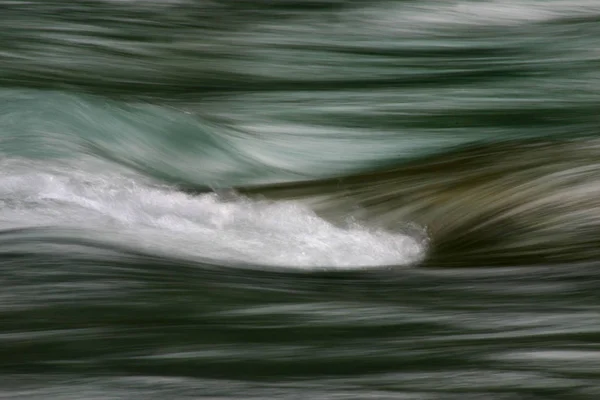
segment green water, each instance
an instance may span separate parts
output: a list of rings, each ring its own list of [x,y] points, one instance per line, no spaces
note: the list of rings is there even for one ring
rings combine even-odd
[[[294,0],[0,1],[0,287],[0,398],[18,399],[594,399],[600,396],[599,299],[597,294],[600,227],[599,174],[600,3],[592,0],[412,1]]]

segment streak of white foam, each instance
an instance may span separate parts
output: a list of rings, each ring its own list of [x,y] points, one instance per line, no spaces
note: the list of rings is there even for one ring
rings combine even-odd
[[[344,228],[335,226],[317,216],[310,210],[299,203],[255,201],[241,198],[225,201],[215,194],[189,195],[170,188],[157,188],[134,178],[116,174],[110,175],[71,170],[64,167],[44,170],[22,165],[19,169],[5,165],[0,180],[0,223],[3,228],[50,227],[76,230],[78,235],[174,257],[213,259],[264,265],[309,268],[356,268],[387,265],[406,265],[419,261],[423,253],[423,246],[414,238],[401,234],[373,230],[358,226]]]
[[[600,352],[596,349],[592,348],[584,350],[563,348],[565,349],[556,348],[558,349],[548,350],[542,349],[538,350],[505,352],[501,353],[491,358],[505,362],[512,363],[536,369],[542,368],[550,370],[554,372],[581,373],[595,373],[600,367]]]
[[[424,30],[430,27],[436,29],[452,26],[464,25],[471,26],[506,26],[545,22],[563,18],[574,18],[600,14],[600,3],[595,0],[553,0],[545,1],[531,0],[525,1],[517,0],[469,1],[454,1],[429,3],[423,2],[412,4],[398,3],[391,7],[376,7],[358,12],[368,18],[376,26],[387,26],[393,29],[402,31],[407,28],[407,24],[417,26]]]

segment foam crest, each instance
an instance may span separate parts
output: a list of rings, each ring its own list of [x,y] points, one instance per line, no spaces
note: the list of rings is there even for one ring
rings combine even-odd
[[[408,235],[368,229],[360,225],[336,226],[320,218],[300,203],[288,201],[277,202],[257,201],[236,197],[226,199],[216,194],[193,196],[164,187],[157,187],[124,175],[104,175],[69,172],[65,167],[42,171],[35,169],[12,171],[0,177],[0,200],[3,206],[0,212],[0,222],[5,229],[16,228],[47,227],[59,228],[63,231],[73,229],[76,235],[167,256],[204,259],[208,258],[231,262],[306,268],[328,267],[354,268],[388,265],[408,265],[419,261],[423,255],[423,245]]]

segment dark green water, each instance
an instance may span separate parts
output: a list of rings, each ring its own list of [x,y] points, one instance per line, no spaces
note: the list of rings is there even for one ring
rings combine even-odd
[[[0,1],[0,393],[2,399],[597,399],[600,395],[600,249],[600,106],[600,2],[591,0],[413,1],[292,0],[34,1]]]

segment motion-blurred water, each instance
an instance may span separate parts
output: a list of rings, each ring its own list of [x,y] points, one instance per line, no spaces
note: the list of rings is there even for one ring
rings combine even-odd
[[[321,0],[109,0],[0,0],[0,397],[10,399],[190,399],[194,398],[299,399],[594,399],[600,397],[600,297],[598,293],[600,249],[600,2],[595,0],[401,1]]]

